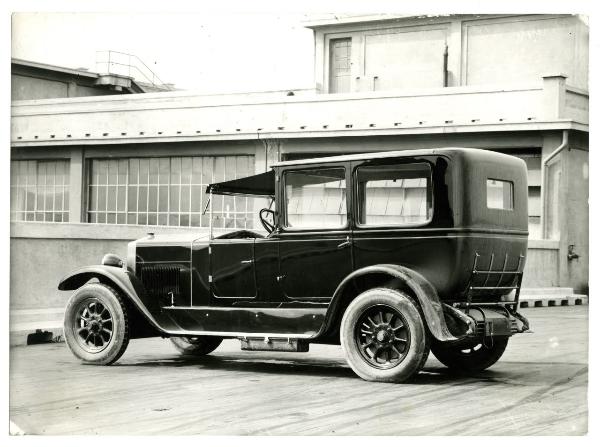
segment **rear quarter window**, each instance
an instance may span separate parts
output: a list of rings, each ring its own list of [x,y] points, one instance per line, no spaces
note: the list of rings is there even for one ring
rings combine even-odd
[[[504,180],[488,178],[486,183],[487,209],[514,210],[514,188],[512,182]]]
[[[357,171],[358,201],[358,224],[364,226],[411,226],[425,224],[431,220],[432,212],[431,167],[425,163],[414,163],[393,165],[359,167]]]

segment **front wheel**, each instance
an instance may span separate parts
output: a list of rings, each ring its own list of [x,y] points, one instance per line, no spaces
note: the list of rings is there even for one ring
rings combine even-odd
[[[119,359],[126,350],[129,340],[129,331],[127,311],[125,304],[117,291],[109,286],[99,283],[89,283],[78,289],[69,300],[65,311],[64,326],[64,334],[67,344],[74,355],[86,363],[100,365],[110,365]]]
[[[219,337],[209,336],[197,336],[193,337],[171,337],[170,339],[175,348],[182,354],[186,355],[203,356],[213,352],[221,343],[223,339]]]
[[[507,346],[508,340],[507,336],[502,338],[494,338],[470,347],[447,347],[442,344],[438,343],[433,344],[431,348],[432,352],[438,360],[449,368],[460,372],[471,373],[479,372],[488,368],[497,362],[503,354]]]
[[[395,382],[406,381],[421,369],[429,355],[429,337],[418,307],[408,295],[392,289],[378,288],[369,290],[359,295],[348,307],[342,319],[340,330],[341,341],[348,363],[357,375],[368,381]]]

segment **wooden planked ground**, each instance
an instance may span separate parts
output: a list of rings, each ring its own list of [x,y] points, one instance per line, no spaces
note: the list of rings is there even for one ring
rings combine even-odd
[[[474,434],[509,435],[579,435],[587,432],[587,306],[524,309],[523,313],[530,319],[535,333],[513,337],[502,360],[489,371],[474,377],[454,377],[431,355],[423,372],[409,384],[368,383],[357,378],[345,363],[340,347],[313,345],[309,353],[255,353],[239,351],[239,341],[227,341],[210,357],[200,360],[179,357],[168,341],[160,339],[133,340],[119,363],[110,367],[82,366],[70,353],[64,343],[12,348],[10,359],[10,416],[14,426],[28,434],[181,434],[280,435],[470,435]]]

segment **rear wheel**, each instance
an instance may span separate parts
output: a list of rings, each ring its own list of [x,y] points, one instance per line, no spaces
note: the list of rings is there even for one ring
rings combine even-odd
[[[194,336],[192,337],[171,337],[170,340],[175,347],[181,354],[188,355],[201,356],[206,355],[214,351],[221,343],[223,339],[219,337],[207,336]]]
[[[369,290],[363,293],[350,303],[343,317],[340,330],[342,346],[346,355],[347,361],[356,374],[367,381],[398,382],[405,381],[418,372],[425,362],[429,353],[429,337],[418,307],[408,295],[392,289],[377,288]]]
[[[503,354],[507,346],[508,341],[508,337],[490,339],[488,341],[467,348],[461,347],[447,347],[440,343],[436,343],[432,345],[431,349],[436,358],[442,363],[451,369],[462,372],[470,373],[483,371],[497,362]]]
[[[86,363],[101,365],[109,365],[118,360],[126,350],[129,340],[129,331],[127,311],[125,304],[117,291],[109,286],[99,283],[91,283],[79,288],[69,300],[65,311],[64,328],[64,333],[67,344],[74,355]]]

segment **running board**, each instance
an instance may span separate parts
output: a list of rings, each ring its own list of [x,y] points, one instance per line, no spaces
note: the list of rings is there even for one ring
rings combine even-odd
[[[305,340],[293,339],[289,338],[283,339],[276,339],[268,337],[260,338],[250,338],[245,337],[240,338],[241,344],[241,349],[245,351],[268,351],[291,352],[309,352],[309,343]]]

